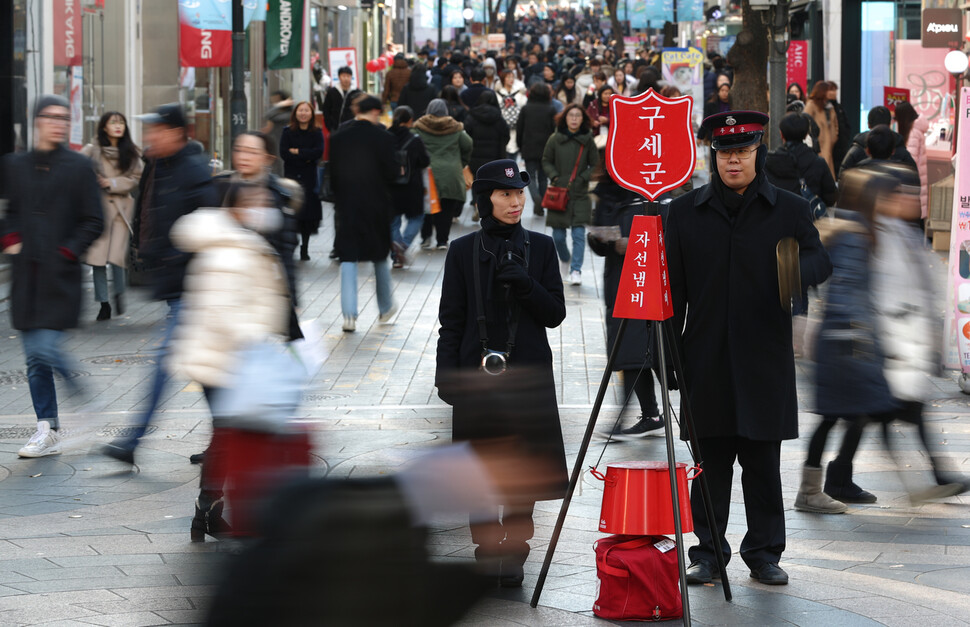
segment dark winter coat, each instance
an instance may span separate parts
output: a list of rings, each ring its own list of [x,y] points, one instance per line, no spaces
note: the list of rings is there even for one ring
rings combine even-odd
[[[825,161],[806,145],[800,142],[787,142],[779,149],[768,154],[766,165],[766,172],[769,182],[779,188],[800,195],[800,178],[804,179],[809,189],[825,202],[827,206],[832,206],[838,198],[838,190],[834,179]]]
[[[9,257],[12,266],[11,309],[13,327],[18,330],[46,329],[61,330],[76,327],[80,313],[82,293],[80,260],[90,245],[101,235],[103,228],[101,194],[91,160],[61,146],[45,154],[37,151],[5,155],[2,162],[2,183],[0,197],[8,202],[1,230],[3,249],[20,242],[22,251]]]
[[[461,92],[459,97],[464,105],[470,110],[476,106],[479,98],[485,91],[491,91],[484,84],[478,83],[471,83]]]
[[[542,157],[546,143],[555,131],[555,109],[551,102],[540,102],[531,98],[521,109],[516,125],[516,137],[523,160],[539,161]]]
[[[394,215],[404,215],[409,218],[414,218],[422,214],[424,210],[424,197],[425,191],[423,183],[422,171],[430,165],[430,157],[421,138],[406,126],[391,127],[390,132],[394,137],[395,151],[401,151],[406,143],[410,177],[405,185],[394,184],[390,186]]]
[[[780,305],[776,249],[781,238],[794,237],[799,244],[802,286],[818,285],[831,274],[831,264],[812,222],[807,201],[770,184],[762,172],[766,149],[759,155],[759,173],[736,218],[732,219],[712,182],[672,201],[664,235],[675,316],[685,368],[685,382],[699,438],[738,436],[754,440],[773,441],[797,438],[798,432],[791,315]]]
[[[448,116],[425,115],[415,123],[414,128],[424,143],[431,160],[431,168],[439,198],[464,201],[466,197],[466,187],[462,169],[469,164],[473,145],[471,138],[464,131],[463,125]]]
[[[335,205],[338,216],[338,229],[335,241],[335,249],[341,261],[382,261],[390,254],[390,227],[392,212],[392,203],[389,189],[399,170],[395,155],[394,137],[382,127],[365,120],[356,120],[331,136],[331,183],[336,199]]]
[[[322,109],[322,113],[325,127],[331,132],[335,131],[339,126],[342,123],[353,118],[353,114],[348,102],[359,90],[351,88],[345,94],[336,86],[332,86],[327,90]]]
[[[598,198],[593,220],[594,226],[619,226],[622,237],[629,238],[634,217],[642,212],[643,197],[620,186],[611,180],[598,183],[592,194]],[[655,366],[655,331],[651,322],[631,318],[628,323],[613,367],[613,371],[638,370]],[[614,318],[613,313],[623,266],[624,256],[617,253],[612,242],[603,242],[591,236],[588,239],[591,250],[596,254],[604,257],[604,278],[603,291],[606,308],[607,353],[614,346],[620,319]]]
[[[551,351],[545,329],[560,326],[566,313],[558,260],[552,239],[544,234],[528,232],[529,246],[524,246],[524,230],[520,228],[511,241],[500,242],[483,232],[481,247],[475,249],[476,233],[468,234],[453,241],[446,257],[439,310],[440,329],[437,350],[436,384],[439,396],[453,407],[453,439],[457,441],[513,435],[522,436],[532,451],[550,461],[550,472],[558,472],[564,486],[566,479],[566,463],[558,407]],[[510,372],[496,377],[480,372],[482,346],[478,328],[473,266],[480,263],[482,299],[490,348],[501,351],[507,348],[509,299],[515,299],[520,311],[514,345],[509,358]],[[536,387],[529,396],[529,415],[502,425],[503,415],[495,415],[494,400],[500,400],[503,381],[513,376],[516,368],[534,375]],[[494,280],[496,268],[495,256],[507,248],[512,249],[517,257],[528,260],[528,273],[533,281],[531,290],[522,296],[509,296]],[[489,394],[455,381],[461,373],[484,386],[499,386]],[[538,499],[562,498],[562,491],[554,491]]]
[[[437,92],[433,86],[428,84],[427,75],[423,72],[412,72],[408,84],[403,87],[401,91],[397,102],[399,106],[408,106],[414,111],[414,119],[417,119],[426,114],[427,107],[431,100],[435,98]]]
[[[324,152],[324,141],[322,131],[316,128],[304,130],[287,126],[283,131],[280,144],[280,156],[283,161],[285,177],[297,181],[303,189],[304,195],[303,207],[298,216],[301,230],[316,233],[323,215],[321,202],[316,192],[317,186],[317,166]],[[291,147],[299,150],[298,154],[290,153]],[[331,150],[331,168],[334,155]]]
[[[180,299],[185,271],[191,255],[177,249],[170,240],[170,230],[178,219],[200,207],[220,207],[221,199],[212,183],[211,172],[201,145],[195,142],[190,142],[173,156],[148,160],[139,183],[139,191],[136,201],[133,241],[146,265],[153,298],[160,300]]]
[[[823,239],[832,262],[833,272],[827,284],[825,307],[815,347],[816,412],[822,415],[844,417],[889,412],[899,405],[893,397],[884,374],[884,354],[876,331],[877,317],[872,297],[869,266],[872,241],[866,229],[860,222],[837,219],[831,233]]]
[[[506,148],[510,138],[509,128],[502,115],[501,109],[494,106],[482,104],[471,109],[465,123],[465,130],[472,139],[473,143],[470,164],[470,169],[474,174],[483,164],[500,159],[505,159],[507,155]]]
[[[591,220],[592,206],[588,191],[593,170],[600,163],[599,152],[595,145],[593,136],[589,131],[573,136],[558,130],[547,142],[542,159],[542,166],[550,185],[568,187],[568,203],[565,211],[547,211],[546,216],[546,225],[552,228],[567,228],[589,224]],[[574,168],[576,172],[575,178],[569,182]]]
[[[850,123],[844,108],[837,100],[830,100],[836,115],[838,126],[838,136],[833,148],[833,156],[834,162],[839,169],[836,174],[841,170],[841,164],[851,145],[853,135],[851,131],[853,127]]]
[[[853,138],[851,146],[843,159],[839,173],[851,168],[855,167],[868,158],[866,150],[866,145],[869,132],[868,130],[857,135]],[[899,133],[893,132],[895,143],[894,151],[889,160],[916,168],[916,164],[906,147],[906,142]]]
[[[402,89],[409,81],[412,71],[409,67],[405,59],[395,59],[391,68],[388,72],[385,77],[384,89],[382,97],[385,103],[393,102],[397,103]]]

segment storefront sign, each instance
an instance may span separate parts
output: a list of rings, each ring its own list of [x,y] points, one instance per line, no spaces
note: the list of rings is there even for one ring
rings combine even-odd
[[[634,216],[613,311],[614,318],[621,318],[663,321],[673,315],[673,311],[661,218],[657,216]]]
[[[506,47],[506,35],[503,33],[492,33],[487,35],[487,49],[491,51],[499,51]]]
[[[922,13],[922,30],[921,43],[924,48],[946,48],[955,49],[961,45],[963,37],[963,11],[959,9],[924,9]]]
[[[80,0],[53,0],[54,44],[54,66],[76,66],[82,64],[82,24]]]
[[[809,52],[808,48],[809,42],[805,40],[792,40],[787,51],[786,72],[786,85],[797,83],[807,99],[808,89],[808,64]]]
[[[692,97],[694,102],[693,113],[697,118],[695,122],[700,123],[703,112],[703,69],[704,55],[700,49],[695,47],[688,48],[664,48],[662,54],[662,76],[665,81],[679,90],[682,95]]]
[[[305,9],[304,0],[269,0],[266,23],[266,62],[269,69],[301,68],[303,61],[303,24]]]
[[[970,373],[970,133],[963,129],[970,129],[970,88],[964,87],[961,91],[957,112],[960,117],[960,131],[957,138],[956,163],[956,174],[954,182],[947,297],[946,320],[943,351],[944,363],[949,367],[959,367],[963,373]],[[958,359],[953,359],[955,347]]]
[[[895,106],[902,102],[910,102],[910,90],[908,89],[888,86],[884,86],[883,90],[884,94],[884,105],[892,111],[895,111]]]
[[[357,52],[355,48],[332,48],[328,50],[329,70],[331,76],[336,80],[338,77],[338,72],[341,67],[348,67],[352,70],[351,89],[359,89],[357,58]]]

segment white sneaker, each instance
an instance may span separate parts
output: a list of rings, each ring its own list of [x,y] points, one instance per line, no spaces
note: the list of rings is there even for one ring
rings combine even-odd
[[[52,430],[49,421],[38,421],[37,426],[37,430],[27,443],[17,452],[20,457],[32,458],[60,454],[60,437],[57,432]]]
[[[570,285],[576,286],[580,286],[582,283],[581,276],[581,272],[577,271],[572,271],[569,275],[569,281]]]
[[[382,324],[390,323],[388,322],[394,317],[398,310],[398,306],[396,302],[391,305],[388,311],[384,313],[379,315],[379,322]]]
[[[344,316],[344,319],[342,329],[345,332],[354,332],[356,329],[356,317],[348,316]]]

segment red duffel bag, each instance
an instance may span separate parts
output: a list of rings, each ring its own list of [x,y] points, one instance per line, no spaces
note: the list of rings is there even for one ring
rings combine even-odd
[[[594,544],[599,583],[597,598],[593,606],[593,612],[598,617],[615,620],[663,620],[681,618],[683,609],[679,587],[679,566],[675,542],[664,536],[646,536],[614,535],[598,541]]]

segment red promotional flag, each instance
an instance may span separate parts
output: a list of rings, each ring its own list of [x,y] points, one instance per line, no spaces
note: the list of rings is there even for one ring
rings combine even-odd
[[[54,66],[79,66],[82,62],[82,32],[83,34],[80,0],[54,0],[52,6],[54,34]]]
[[[807,100],[807,94],[809,89],[807,69],[808,67],[808,41],[804,40],[791,40],[786,59],[786,76],[788,85],[794,82],[798,84],[806,95],[802,99]]]
[[[661,218],[657,216],[634,216],[626,251],[616,300],[613,311],[613,317],[618,318],[653,320],[661,321],[671,317],[673,312]]]
[[[179,62],[181,67],[231,67],[232,41],[232,31],[196,29],[184,22],[180,22],[179,49]]]
[[[665,192],[676,188],[689,180],[694,170],[696,158],[695,146],[691,123],[692,97],[664,98],[649,88],[644,94],[634,97],[612,96],[610,102],[611,116],[606,151],[606,166],[611,176],[619,185],[653,200]]]

